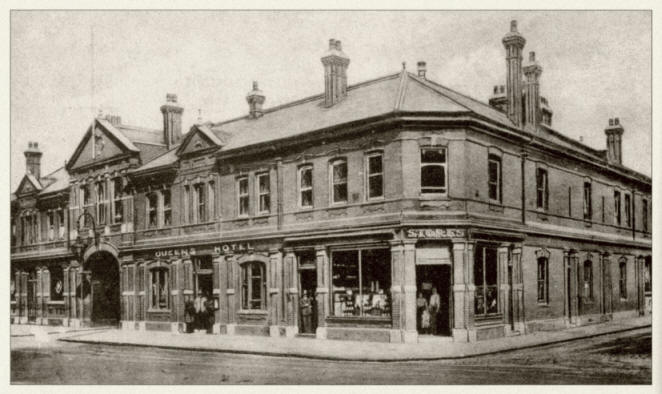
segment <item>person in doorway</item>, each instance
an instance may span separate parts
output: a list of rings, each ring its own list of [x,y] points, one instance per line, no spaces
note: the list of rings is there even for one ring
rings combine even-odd
[[[438,333],[438,329],[437,325],[438,321],[438,316],[440,309],[440,297],[435,287],[432,288],[432,293],[430,297],[429,305],[430,317],[430,325],[431,332],[434,336]]]
[[[424,296],[422,292],[418,292],[418,296],[416,300],[417,312],[417,329],[420,331],[422,328],[422,323],[421,323],[423,311],[427,309],[428,305],[427,301]]]
[[[312,332],[312,300],[308,295],[308,291],[304,290],[302,296],[300,300],[300,309],[302,318],[303,328],[303,333],[308,333]]]
[[[208,295],[202,297],[207,299],[204,303],[205,327],[207,333],[210,334],[213,332],[213,326],[215,322],[215,311],[214,302],[212,298]]]
[[[421,314],[421,327],[422,333],[426,334],[430,334],[430,315],[429,308],[424,308]]]

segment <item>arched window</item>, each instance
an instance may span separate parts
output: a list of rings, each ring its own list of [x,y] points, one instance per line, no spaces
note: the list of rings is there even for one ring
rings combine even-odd
[[[264,264],[257,262],[250,262],[242,265],[242,308],[248,310],[257,310],[266,309],[266,278],[264,270]]]
[[[583,291],[584,297],[589,300],[593,300],[593,278],[592,263],[589,259],[584,262],[583,278],[584,280]]]

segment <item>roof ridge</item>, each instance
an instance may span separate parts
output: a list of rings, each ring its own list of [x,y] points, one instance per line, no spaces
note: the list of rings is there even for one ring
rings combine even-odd
[[[398,90],[394,107],[394,111],[398,111],[402,108],[407,91],[407,75],[408,73],[404,67],[404,62],[403,65],[403,70],[399,73],[400,79],[398,87]]]
[[[39,178],[47,178],[52,175],[61,170],[65,168],[66,167],[62,166],[54,170],[46,175],[45,175]]]
[[[410,77],[427,87],[426,82],[436,87],[447,90],[453,93],[463,97],[483,106],[492,110],[497,111],[496,109],[492,107],[487,103],[481,101],[477,99],[455,90],[436,82],[429,79],[423,79],[409,72]],[[448,98],[457,103],[455,99],[448,97]],[[466,108],[467,107],[459,102],[458,104]],[[437,93],[442,93],[441,91]],[[468,108],[467,108],[467,109],[472,110]]]
[[[302,98],[297,100],[272,107],[263,110],[263,114],[271,113],[283,109],[291,107],[308,102],[323,98],[325,93],[320,93],[314,95]],[[347,91],[348,91],[385,80],[391,79],[402,74],[399,72],[394,74],[390,74],[357,83],[347,87]],[[243,115],[218,122],[210,122],[209,127],[216,127],[250,117],[248,115]]]
[[[158,133],[162,132],[162,130],[158,129],[149,128],[141,126],[129,125],[123,124],[121,124],[114,127],[119,128],[123,128],[138,131],[145,131],[149,132]]]

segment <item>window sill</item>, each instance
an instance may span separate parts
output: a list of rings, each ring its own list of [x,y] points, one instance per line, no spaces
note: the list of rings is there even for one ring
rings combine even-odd
[[[339,208],[343,208],[347,206],[348,204],[347,200],[343,202],[331,202],[329,208],[327,209]]]
[[[484,315],[476,316],[475,319],[475,325],[478,326],[485,325],[489,325],[497,323],[502,323],[503,321],[503,316],[500,312],[495,314]]]
[[[146,311],[149,313],[170,313],[171,310],[169,309],[156,309],[150,308]]]
[[[382,202],[385,200],[384,196],[380,196],[376,197],[367,197],[365,201],[365,203],[375,203]]]
[[[419,199],[422,200],[450,200],[448,193],[421,193],[423,192],[419,193]]]
[[[538,301],[537,304],[538,307],[545,308],[549,308],[550,306],[548,302],[542,301]]]

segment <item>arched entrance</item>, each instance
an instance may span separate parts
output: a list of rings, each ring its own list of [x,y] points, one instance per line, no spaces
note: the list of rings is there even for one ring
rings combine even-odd
[[[118,325],[120,320],[120,287],[119,264],[115,256],[107,250],[98,250],[94,252],[85,260],[82,281],[78,293],[83,305],[83,320],[87,320],[88,324],[93,325]]]

